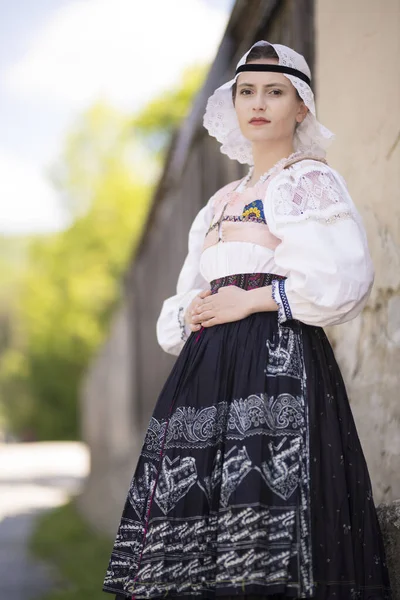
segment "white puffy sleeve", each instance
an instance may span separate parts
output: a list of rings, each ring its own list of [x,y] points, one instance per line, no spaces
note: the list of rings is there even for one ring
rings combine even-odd
[[[283,171],[271,181],[266,193],[265,206],[268,225],[272,233],[281,240],[275,251],[275,262],[280,274],[285,274],[287,279],[274,281],[272,285],[273,296],[279,307],[278,318],[280,323],[290,319],[296,319],[310,325],[323,326],[343,323],[357,316],[366,304],[374,281],[374,270],[362,220],[350,196],[343,178],[333,169],[316,161],[304,161]]]
[[[176,294],[163,302],[162,309],[156,324],[157,340],[164,351],[178,356],[191,332],[190,328],[186,325],[184,317],[187,308],[194,297],[202,291],[211,288],[209,284],[202,276],[199,270],[200,258],[205,236],[213,216],[213,196],[196,216],[190,228],[188,240],[188,253],[180,272],[177,283]]]

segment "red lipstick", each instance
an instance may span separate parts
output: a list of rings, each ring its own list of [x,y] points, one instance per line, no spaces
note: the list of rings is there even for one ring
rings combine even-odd
[[[250,124],[255,125],[264,125],[270,123],[270,121],[262,117],[253,117],[249,122]]]

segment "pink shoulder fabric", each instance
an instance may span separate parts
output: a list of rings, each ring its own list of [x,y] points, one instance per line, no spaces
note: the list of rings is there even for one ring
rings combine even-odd
[[[234,190],[238,186],[242,179],[238,179],[227,184],[218,190],[213,196],[213,204],[214,214],[218,209],[221,204],[228,193]]]

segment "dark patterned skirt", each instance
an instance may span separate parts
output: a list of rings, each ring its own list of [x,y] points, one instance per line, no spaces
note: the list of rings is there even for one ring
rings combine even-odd
[[[218,325],[192,333],[176,361],[156,403],[129,490],[104,583],[104,591],[116,594],[117,599],[181,598],[185,600],[224,598],[253,600],[315,597],[319,600],[389,600],[391,596],[383,542],[375,508],[368,470],[338,365],[323,329],[292,320],[279,325],[276,312],[259,312],[237,322]],[[213,294],[223,285],[235,284],[246,289],[271,284],[274,274],[228,276],[211,283]]]

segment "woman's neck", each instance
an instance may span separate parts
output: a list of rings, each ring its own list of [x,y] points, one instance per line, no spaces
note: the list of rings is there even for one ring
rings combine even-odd
[[[281,143],[275,143],[272,145],[259,144],[253,143],[252,148],[254,163],[254,167],[252,176],[249,185],[252,185],[258,181],[260,177],[275,165],[280,160],[291,155],[294,151],[292,141],[289,142],[285,140]]]

